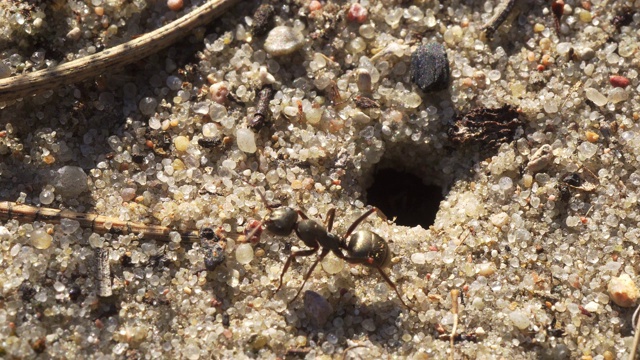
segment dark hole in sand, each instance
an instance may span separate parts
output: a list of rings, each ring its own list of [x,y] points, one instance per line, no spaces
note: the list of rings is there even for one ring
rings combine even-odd
[[[433,224],[441,201],[444,200],[442,187],[434,185],[425,185],[421,178],[413,174],[393,169],[381,169],[374,174],[373,184],[367,190],[367,204],[378,208],[390,219],[396,218],[396,224],[411,227],[419,225],[426,229]]]

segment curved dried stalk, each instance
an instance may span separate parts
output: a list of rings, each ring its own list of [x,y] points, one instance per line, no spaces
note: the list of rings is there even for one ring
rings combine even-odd
[[[240,0],[211,0],[184,16],[160,28],[128,42],[105,50],[95,54],[62,64],[53,68],[33,72],[0,80],[0,103],[38,93],[84,80],[114,69],[118,69],[167,47],[188,34],[196,27],[203,26],[222,14]]]

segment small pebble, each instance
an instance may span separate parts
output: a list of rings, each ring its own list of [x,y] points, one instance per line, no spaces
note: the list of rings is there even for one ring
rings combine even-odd
[[[612,89],[609,93],[607,100],[613,104],[615,104],[628,100],[629,96],[628,92],[622,88],[621,87],[617,87]]]
[[[56,193],[59,194],[65,198],[72,198],[77,196],[88,190],[88,186],[87,183],[88,177],[82,168],[75,166],[64,166],[58,170],[54,183]]]
[[[496,227],[501,227],[507,224],[508,223],[510,218],[508,214],[504,212],[500,212],[502,213],[494,214],[490,215],[489,219],[493,225],[498,226]]]
[[[624,307],[631,307],[635,305],[640,294],[636,285],[629,275],[624,272],[621,276],[612,278],[609,282],[607,289],[612,301],[619,306]]]
[[[254,251],[252,245],[248,243],[242,243],[244,244],[239,244],[236,249],[236,260],[241,264],[249,264],[254,258]]]
[[[31,232],[31,244],[36,248],[42,250],[48,249],[52,243],[52,236],[48,234],[44,229],[37,229]]]
[[[353,3],[350,7],[347,16],[348,21],[355,22],[359,23],[360,24],[364,23],[367,19],[368,15],[368,10],[364,7],[358,3]]]
[[[257,351],[265,347],[268,343],[268,339],[266,336],[262,335],[257,335],[253,337],[252,336],[251,346],[254,351]]]
[[[545,144],[539,148],[533,155],[531,159],[527,165],[526,170],[533,173],[538,172],[546,168],[550,163],[553,159],[552,147],[548,144]]]
[[[69,219],[61,219],[60,222],[60,227],[64,234],[71,234],[80,228],[80,224],[77,220]]]
[[[460,25],[455,25],[448,28],[443,35],[443,38],[446,43],[450,45],[454,45],[461,41],[463,36],[463,31]]]
[[[11,74],[11,69],[7,64],[2,61],[0,61],[0,79],[2,79],[10,76]]]
[[[449,82],[449,65],[445,47],[438,43],[431,43],[426,45],[422,45],[412,54],[411,63],[411,76],[412,82],[416,84],[419,88],[425,92],[437,91],[447,89]]]
[[[167,0],[167,5],[169,9],[173,11],[177,11],[181,10],[184,4],[183,5],[183,0]]]
[[[320,121],[322,117],[324,110],[323,108],[312,108],[306,112],[306,119],[307,123],[312,124],[318,124]]]
[[[6,241],[10,239],[11,235],[11,233],[6,227],[2,226],[0,226],[0,240]]]
[[[556,52],[561,55],[564,55],[568,53],[572,48],[572,43],[566,42],[561,42],[556,45]]]
[[[120,195],[123,199],[123,201],[130,201],[134,199],[136,195],[136,190],[135,188],[127,187],[120,191]]]
[[[631,82],[626,77],[618,75],[612,75],[609,79],[609,81],[613,87],[617,87],[626,88]]]
[[[322,9],[322,5],[319,1],[315,0],[312,0],[309,5],[309,9],[312,13],[314,11],[321,10]]]
[[[578,147],[577,149],[580,156],[586,159],[592,158],[597,153],[598,147],[598,146],[590,142],[582,142]]]
[[[417,265],[421,265],[425,264],[426,260],[426,257],[424,253],[418,253],[413,253],[411,256],[411,260],[413,263]]]
[[[209,94],[212,100],[219,104],[223,104],[226,103],[229,92],[226,82],[218,82],[211,85],[209,89]]]
[[[267,36],[264,44],[264,48],[267,53],[273,56],[282,56],[291,54],[302,48],[304,44],[304,36],[300,30],[286,26],[279,26],[272,29]]]
[[[255,153],[257,150],[255,139],[255,134],[249,129],[243,128],[239,128],[236,133],[237,141],[238,148],[242,151],[248,153]]]
[[[331,255],[324,258],[321,264],[321,265],[324,271],[331,275],[334,275],[340,272],[344,267],[344,261],[332,255]]]
[[[593,17],[590,11],[582,11],[581,13],[580,11],[579,17],[582,22],[587,23],[591,22],[591,21]]]
[[[405,96],[403,96],[401,102],[405,107],[413,109],[419,107],[422,102],[422,98],[418,94],[414,92],[410,92]]]
[[[360,68],[355,71],[356,77],[356,83],[359,91],[367,94],[371,92],[372,88],[372,79],[369,71],[363,68]]]
[[[599,138],[599,135],[596,133],[592,131],[586,131],[585,134],[586,139],[590,142],[593,143],[597,142]]]
[[[81,28],[75,27],[73,29],[69,31],[66,35],[66,38],[69,40],[75,41],[79,40],[82,34]]]
[[[515,310],[509,314],[509,317],[512,322],[514,326],[521,330],[525,330],[529,327],[530,323],[530,321],[526,314],[523,311],[519,310]]]
[[[495,263],[491,262],[484,262],[486,263],[478,264],[476,266],[476,273],[479,275],[487,277],[488,276],[492,275],[496,272],[497,268]]]
[[[607,97],[606,97],[601,93],[597,90],[593,88],[587,88],[586,90],[585,88],[585,93],[586,97],[596,105],[598,106],[602,106],[606,105],[607,101]]]
[[[588,47],[581,47],[576,50],[576,54],[579,59],[581,60],[588,61],[594,58],[595,56],[595,52],[592,48]]]
[[[174,144],[176,148],[177,151],[181,151],[182,152],[186,151],[190,143],[188,137],[184,136],[177,136],[174,140]]]
[[[550,349],[546,350],[541,359],[544,360],[567,360],[571,358],[571,352],[567,346],[562,343],[560,343]]]
[[[598,311],[599,307],[598,303],[594,302],[595,301],[591,301],[585,305],[584,308],[586,310],[593,313]]]
[[[142,99],[141,100],[138,107],[139,107],[140,112],[144,115],[153,115],[158,104],[157,100],[151,97],[146,97]]]
[[[54,192],[49,189],[45,188],[46,189],[43,189],[39,196],[39,199],[42,205],[48,205],[50,204],[55,200],[55,196]]]
[[[361,324],[363,328],[364,329],[370,332],[372,332],[376,330],[376,327],[374,322],[373,319],[369,318],[363,320]]]
[[[319,294],[315,292],[309,290],[304,292],[304,308],[306,313],[311,321],[316,327],[320,327],[324,326],[329,318],[333,313],[333,308],[329,302],[325,298]]]

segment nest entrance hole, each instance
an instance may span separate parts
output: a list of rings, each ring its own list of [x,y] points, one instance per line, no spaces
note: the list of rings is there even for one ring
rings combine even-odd
[[[432,184],[427,184],[419,177],[412,173],[391,168],[378,169],[373,175],[373,182],[367,190],[367,204],[378,208],[390,219],[396,218],[396,225],[414,227],[419,225],[426,229],[434,223],[440,204],[444,199],[442,187]]]

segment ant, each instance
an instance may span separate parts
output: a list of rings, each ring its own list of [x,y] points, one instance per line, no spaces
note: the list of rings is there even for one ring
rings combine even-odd
[[[344,236],[341,237],[331,232],[335,215],[335,207],[329,210],[326,217],[326,222],[324,226],[309,218],[300,210],[296,210],[290,207],[280,207],[280,205],[269,205],[264,194],[256,190],[267,207],[273,211],[264,218],[263,223],[266,230],[276,236],[288,236],[294,231],[309,249],[293,251],[286,261],[280,277],[280,283],[276,292],[282,287],[284,275],[289,268],[294,258],[311,256],[320,250],[320,254],[304,276],[303,283],[290,303],[296,299],[319,262],[323,260],[332,251],[337,257],[351,264],[358,264],[377,269],[384,280],[393,288],[403,305],[409,309],[414,310],[404,302],[397,287],[382,269],[390,265],[391,254],[388,244],[382,237],[368,230],[362,230],[354,231],[360,223],[378,209],[374,207],[365,212],[350,225]],[[252,239],[253,233],[262,228],[262,224],[253,229],[247,238]]]

